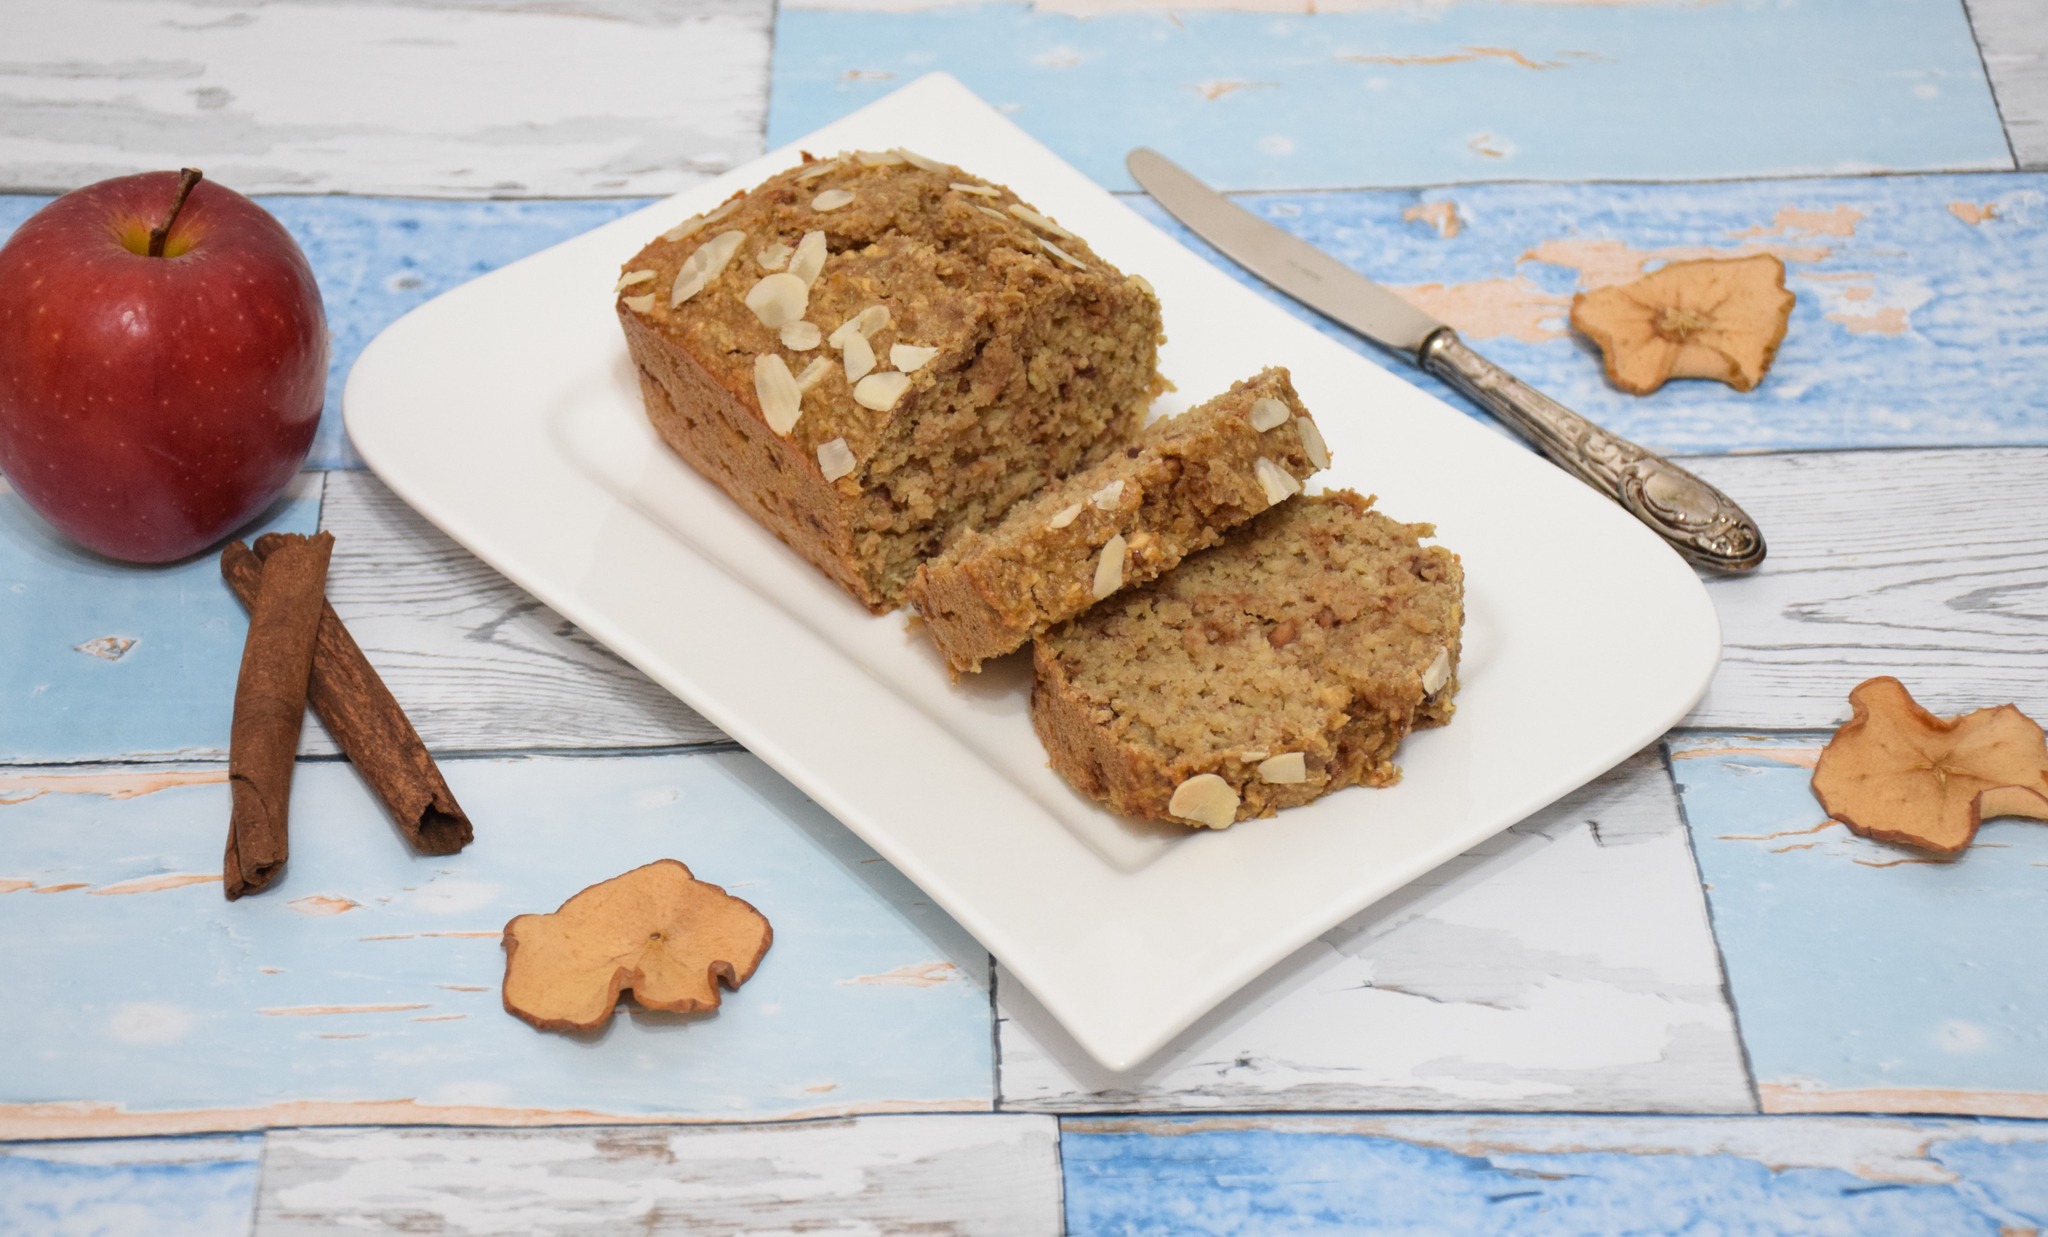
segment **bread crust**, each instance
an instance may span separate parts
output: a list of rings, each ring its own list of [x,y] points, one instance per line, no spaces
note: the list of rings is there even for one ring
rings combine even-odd
[[[883,613],[895,607],[889,599],[878,596],[855,566],[850,506],[833,483],[825,480],[815,457],[797,442],[774,434],[762,419],[754,392],[733,392],[691,354],[651,328],[637,314],[621,307],[617,312],[637,371],[647,413],[656,431],[674,451],[792,549],[837,582],[872,612]]]

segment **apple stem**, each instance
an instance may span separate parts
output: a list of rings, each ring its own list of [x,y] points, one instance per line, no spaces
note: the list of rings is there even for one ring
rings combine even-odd
[[[151,257],[163,257],[168,235],[189,195],[204,175],[199,169],[187,167],[182,169],[177,192],[169,211],[161,224],[150,231],[147,255]]]

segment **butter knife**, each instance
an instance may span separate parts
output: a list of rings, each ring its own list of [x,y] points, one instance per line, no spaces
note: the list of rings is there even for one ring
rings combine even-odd
[[[1734,573],[1751,571],[1765,559],[1766,545],[1757,524],[1726,495],[1688,471],[1574,413],[1473,351],[1453,329],[1323,252],[1236,205],[1155,151],[1140,147],[1127,155],[1127,168],[1142,187],[1193,232],[1270,285],[1448,382],[1523,436],[1563,468],[1629,510],[1689,561],[1709,569]]]

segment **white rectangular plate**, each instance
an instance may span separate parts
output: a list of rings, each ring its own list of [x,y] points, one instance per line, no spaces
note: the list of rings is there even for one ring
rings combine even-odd
[[[369,345],[346,384],[345,423],[363,457],[394,490],[457,540],[700,710],[853,829],[946,908],[1108,1068],[1131,1068],[1264,969],[1330,926],[1603,772],[1663,732],[1701,696],[1720,655],[1717,618],[1694,572],[1624,512],[1531,454],[1293,320],[1161,233],[944,75],[934,75],[729,175],[479,279],[410,313]],[[904,146],[1005,183],[1159,290],[1169,337],[1161,368],[1179,387],[1160,410],[1180,410],[1271,363],[1290,367],[1335,456],[1323,482],[1377,494],[1397,519],[1430,520],[1466,564],[1468,627],[1457,718],[1449,727],[1412,736],[1399,754],[1407,774],[1396,788],[1347,790],[1281,816],[1210,834],[1122,821],[1074,794],[1049,769],[1027,717],[1028,666],[1016,656],[957,688],[901,615],[871,617],[668,452],[649,429],[612,305],[615,273],[654,234],[813,152]],[[564,818],[561,845],[591,824]]]

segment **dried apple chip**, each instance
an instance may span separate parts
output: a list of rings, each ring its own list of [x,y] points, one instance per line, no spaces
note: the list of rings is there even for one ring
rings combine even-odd
[[[505,926],[502,942],[508,956],[502,998],[507,1011],[544,1030],[595,1030],[606,1023],[624,989],[644,1008],[678,1013],[715,1008],[720,1004],[719,983],[734,990],[751,975],[773,940],[770,924],[752,905],[692,876],[685,864],[665,858],[592,886],[570,897],[555,913],[518,915]]]
[[[1569,321],[1603,350],[1608,378],[1621,390],[1638,395],[1650,394],[1671,377],[1716,379],[1744,392],[1760,383],[1785,335],[1796,296],[1785,288],[1783,263],[1772,255],[1673,262],[1631,283],[1578,293],[1573,300]]]
[[[1944,856],[1954,856],[1969,844],[1982,820],[2004,815],[2048,820],[2048,746],[2042,728],[2010,704],[1942,720],[1918,705],[1898,680],[1887,676],[1869,679],[1850,692],[1853,715],[1820,754],[1812,781],[1813,790],[1828,814],[1862,836],[1920,847]]]

